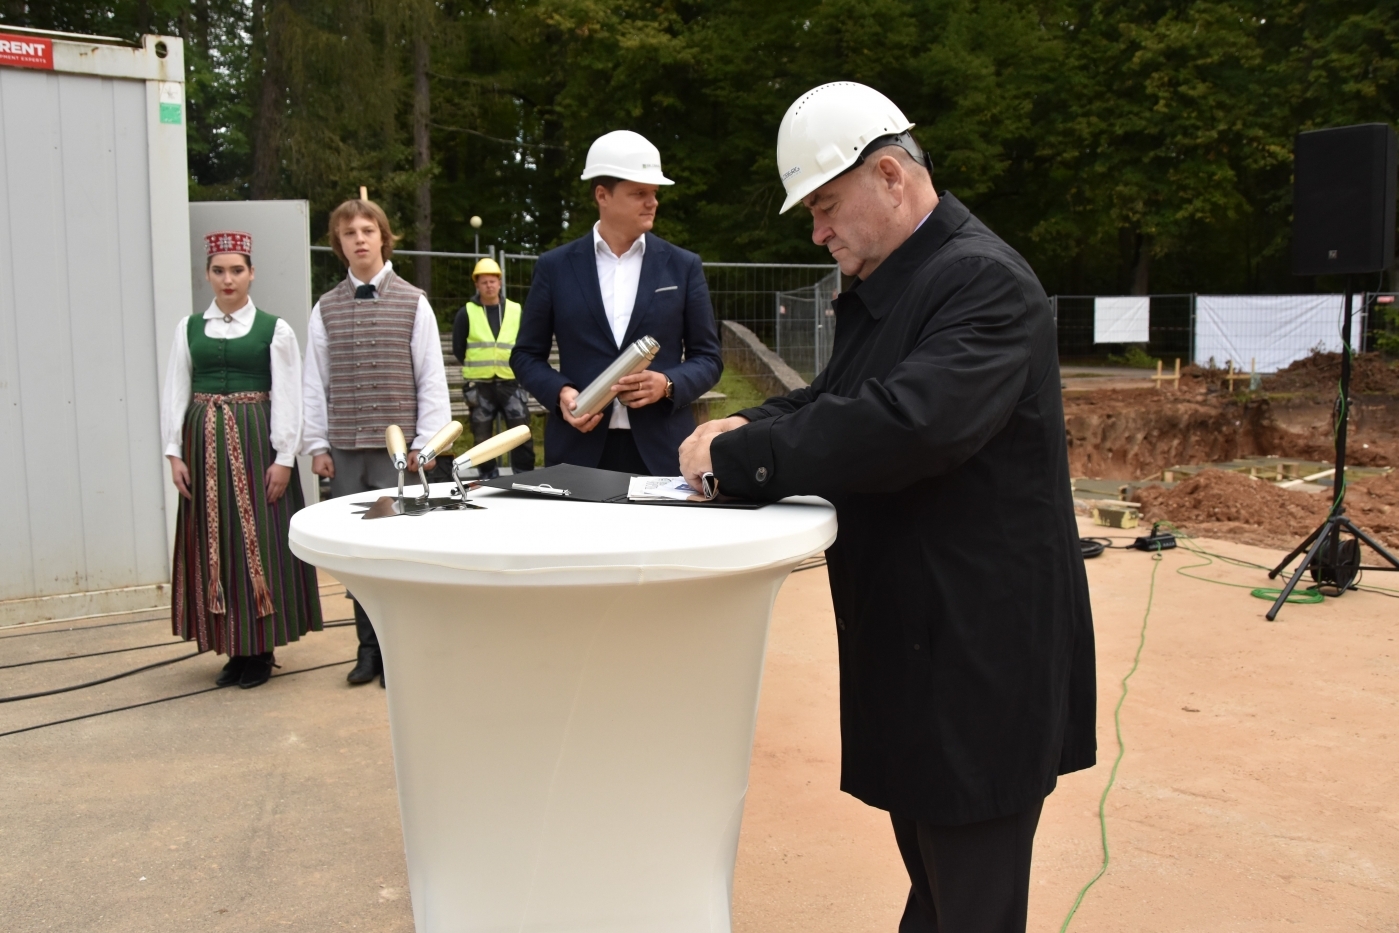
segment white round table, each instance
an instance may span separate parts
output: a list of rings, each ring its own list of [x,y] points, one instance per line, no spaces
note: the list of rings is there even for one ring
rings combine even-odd
[[[835,509],[819,498],[793,499],[756,510],[589,503],[477,490],[470,497],[485,509],[362,520],[351,503],[373,501],[377,492],[315,504],[294,515],[289,536],[293,553],[341,579],[373,619],[384,657],[389,715],[415,925],[418,933],[573,933],[729,933],[733,869],[745,796],[770,611],[781,584],[796,563],[825,549],[836,537]]]

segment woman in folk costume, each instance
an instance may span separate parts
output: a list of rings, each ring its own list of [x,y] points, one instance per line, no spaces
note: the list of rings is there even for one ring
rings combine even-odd
[[[287,323],[254,307],[247,293],[254,277],[249,234],[224,231],[206,236],[206,273],[216,299],[203,314],[186,316],[177,326],[167,371],[162,417],[163,437],[174,484],[180,494],[174,561],[173,633],[230,658],[215,683],[250,688],[266,683],[274,666],[273,649],[323,627],[315,569],[296,558],[288,548],[289,521],[305,505],[295,463],[302,421],[300,355],[296,337]]]

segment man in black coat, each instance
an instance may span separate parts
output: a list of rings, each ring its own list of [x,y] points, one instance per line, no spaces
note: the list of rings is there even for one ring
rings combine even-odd
[[[792,203],[804,203],[813,216],[813,236],[857,282],[837,299],[833,358],[810,386],[696,430],[681,448],[681,468],[692,484],[712,470],[722,493],[765,501],[808,493],[826,497],[838,510],[839,536],[827,553],[840,656],[843,790],[889,813],[912,884],[899,932],[1024,931],[1032,841],[1043,802],[1060,775],[1095,764],[1095,662],[1090,606],[1071,498],[1053,316],[1046,295],[1028,264],[949,193],[935,194],[930,165],[894,104],[874,90],[846,83],[815,89],[792,106],[779,131],[778,160]]]

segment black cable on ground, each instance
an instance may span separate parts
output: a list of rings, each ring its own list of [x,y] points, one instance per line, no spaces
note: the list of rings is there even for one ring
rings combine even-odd
[[[11,639],[41,635],[57,634],[100,629],[104,628],[157,621],[169,618],[168,614],[163,613],[147,618],[137,619],[86,626],[77,626],[65,629],[60,629],[37,632],[25,632],[16,634],[0,636],[0,640]],[[49,623],[35,623],[39,624],[51,624]]]
[[[808,558],[795,567],[792,572],[799,572],[826,566],[827,562],[823,556],[818,558]]]
[[[5,665],[0,665],[0,670],[30,666],[47,663],[95,657],[157,647],[184,644],[188,639],[178,639],[143,645],[82,654],[42,659]],[[352,616],[347,619],[341,619],[329,620],[323,623],[323,628],[341,627],[355,623]],[[81,631],[84,629],[76,629],[70,631]]]
[[[41,659],[4,665],[0,665],[0,670],[31,666],[47,663],[88,658],[165,646],[184,644],[181,638],[157,643],[108,650],[75,655]]]
[[[65,629],[57,629],[38,632],[25,632],[0,636],[0,640],[32,636],[83,631],[169,619],[168,609],[162,607],[159,612],[146,618],[134,619],[88,626],[76,626]],[[323,597],[334,597],[344,595],[346,589],[340,584],[329,584],[319,587],[319,595]],[[59,619],[45,622],[27,623],[35,626],[60,623],[67,620]]]
[[[202,652],[197,652],[180,656],[140,667],[91,681],[54,689],[27,694],[4,697],[0,697],[0,704],[40,698],[88,688],[117,680],[145,671],[181,662],[199,656]]]
[[[218,686],[212,686],[197,690],[147,701],[108,709],[4,732],[0,732],[0,738],[11,736],[44,728],[79,721],[109,714],[153,705],[224,689]],[[340,662],[332,662],[307,668],[272,675],[273,679],[353,663],[356,659],[351,658]]]

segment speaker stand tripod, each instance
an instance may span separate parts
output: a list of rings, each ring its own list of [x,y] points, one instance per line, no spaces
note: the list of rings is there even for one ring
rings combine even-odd
[[[1285,557],[1268,575],[1269,579],[1277,578],[1297,556],[1306,553],[1266,615],[1268,621],[1273,621],[1306,571],[1316,562],[1328,566],[1338,578],[1338,597],[1352,584],[1353,576],[1345,577],[1338,573],[1342,561],[1341,534],[1347,532],[1379,554],[1390,566],[1357,566],[1356,570],[1399,571],[1399,559],[1388,552],[1383,546],[1357,526],[1345,514],[1345,461],[1350,398],[1353,283],[1351,276],[1347,276],[1344,300],[1343,345],[1340,386],[1340,411],[1336,433],[1336,467],[1333,480],[1335,495],[1331,512],[1325,521]]]

